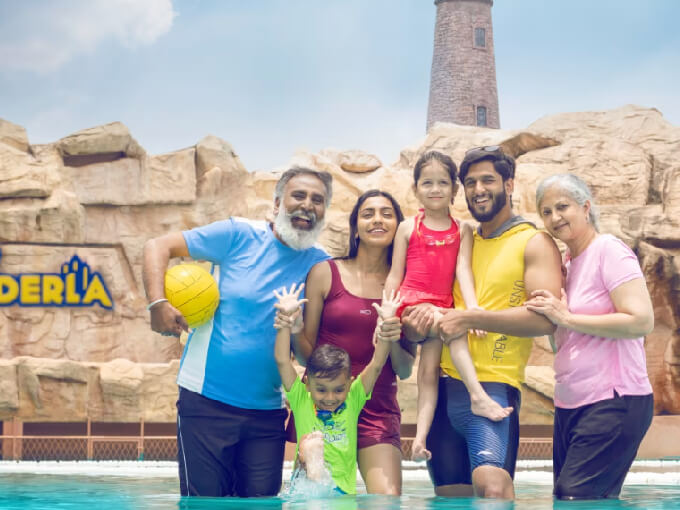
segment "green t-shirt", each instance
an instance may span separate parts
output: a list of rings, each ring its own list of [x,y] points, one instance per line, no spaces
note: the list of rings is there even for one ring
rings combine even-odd
[[[359,375],[352,383],[345,402],[345,408],[337,413],[333,413],[331,419],[325,423],[317,417],[314,403],[304,384],[298,377],[286,394],[295,420],[295,425],[298,444],[303,435],[317,430],[322,432],[324,437],[324,459],[330,469],[334,483],[347,494],[356,494],[357,446],[357,427],[358,417],[365,403],[371,397],[365,391]]]

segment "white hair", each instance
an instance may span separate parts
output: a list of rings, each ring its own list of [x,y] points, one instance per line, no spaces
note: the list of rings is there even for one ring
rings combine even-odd
[[[580,206],[584,206],[587,201],[590,202],[589,216],[588,218],[591,225],[599,232],[599,211],[594,202],[592,194],[588,186],[582,179],[575,175],[570,173],[557,174],[544,178],[539,184],[536,191],[536,205],[537,211],[540,211],[540,205],[546,191],[550,188],[557,188],[565,193]]]
[[[296,250],[304,250],[313,246],[316,242],[324,226],[324,219],[318,220],[316,216],[313,212],[308,213],[314,226],[311,230],[304,230],[297,228],[293,225],[291,220],[294,215],[287,212],[282,205],[274,220],[274,225],[275,231],[283,242],[290,247]]]
[[[285,171],[275,185],[274,195],[274,199],[282,200],[285,187],[288,182],[293,178],[300,175],[310,175],[319,179],[323,183],[325,190],[325,206],[329,207],[332,197],[332,177],[330,173],[323,171],[319,171],[299,166],[295,166]]]

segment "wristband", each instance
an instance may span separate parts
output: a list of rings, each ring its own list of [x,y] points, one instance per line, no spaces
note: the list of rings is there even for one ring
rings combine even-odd
[[[148,311],[152,309],[151,308],[160,303],[164,302],[168,302],[168,299],[164,298],[160,298],[160,299],[155,300],[150,303],[146,306],[146,310]]]

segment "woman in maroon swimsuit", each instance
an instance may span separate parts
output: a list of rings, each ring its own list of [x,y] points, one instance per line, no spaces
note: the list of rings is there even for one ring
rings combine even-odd
[[[397,201],[388,193],[377,190],[370,190],[360,196],[350,215],[350,241],[349,254],[345,257],[320,263],[314,266],[309,273],[306,281],[305,296],[309,301],[305,306],[303,330],[295,340],[295,354],[303,364],[317,344],[334,344],[346,350],[350,355],[353,377],[362,371],[373,355],[373,335],[378,315],[371,304],[380,303],[385,281],[389,272],[394,238],[398,224],[404,219]],[[401,495],[402,478],[401,473],[400,410],[396,397],[397,387],[396,377],[403,379],[411,374],[415,351],[409,342],[394,342],[390,356],[390,362],[385,365],[377,381],[370,400],[366,404],[359,417],[358,430],[358,465],[368,493]],[[394,326],[399,328],[399,319],[393,317]]]

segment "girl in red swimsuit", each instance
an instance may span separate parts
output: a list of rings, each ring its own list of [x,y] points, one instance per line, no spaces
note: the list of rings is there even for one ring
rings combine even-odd
[[[399,290],[404,303],[396,314],[400,314],[406,306],[428,303],[435,307],[435,321],[422,348],[418,372],[418,403],[417,430],[412,449],[414,460],[430,459],[431,455],[424,445],[430,428],[437,399],[437,386],[424,382],[432,379],[420,375],[439,370],[442,346],[439,336],[438,319],[445,310],[453,307],[453,288],[454,278],[458,279],[467,309],[478,308],[470,262],[472,250],[472,229],[470,225],[460,223],[451,216],[449,206],[453,203],[457,188],[457,169],[451,158],[437,151],[430,151],[421,156],[414,168],[414,193],[423,207],[416,216],[401,223],[396,233],[391,268],[385,287],[387,293]],[[511,408],[503,408],[488,396],[478,380],[467,344],[467,335],[452,341],[449,345],[452,360],[470,394],[472,412],[495,421],[501,420],[509,415]],[[482,337],[486,332],[476,331]]]

